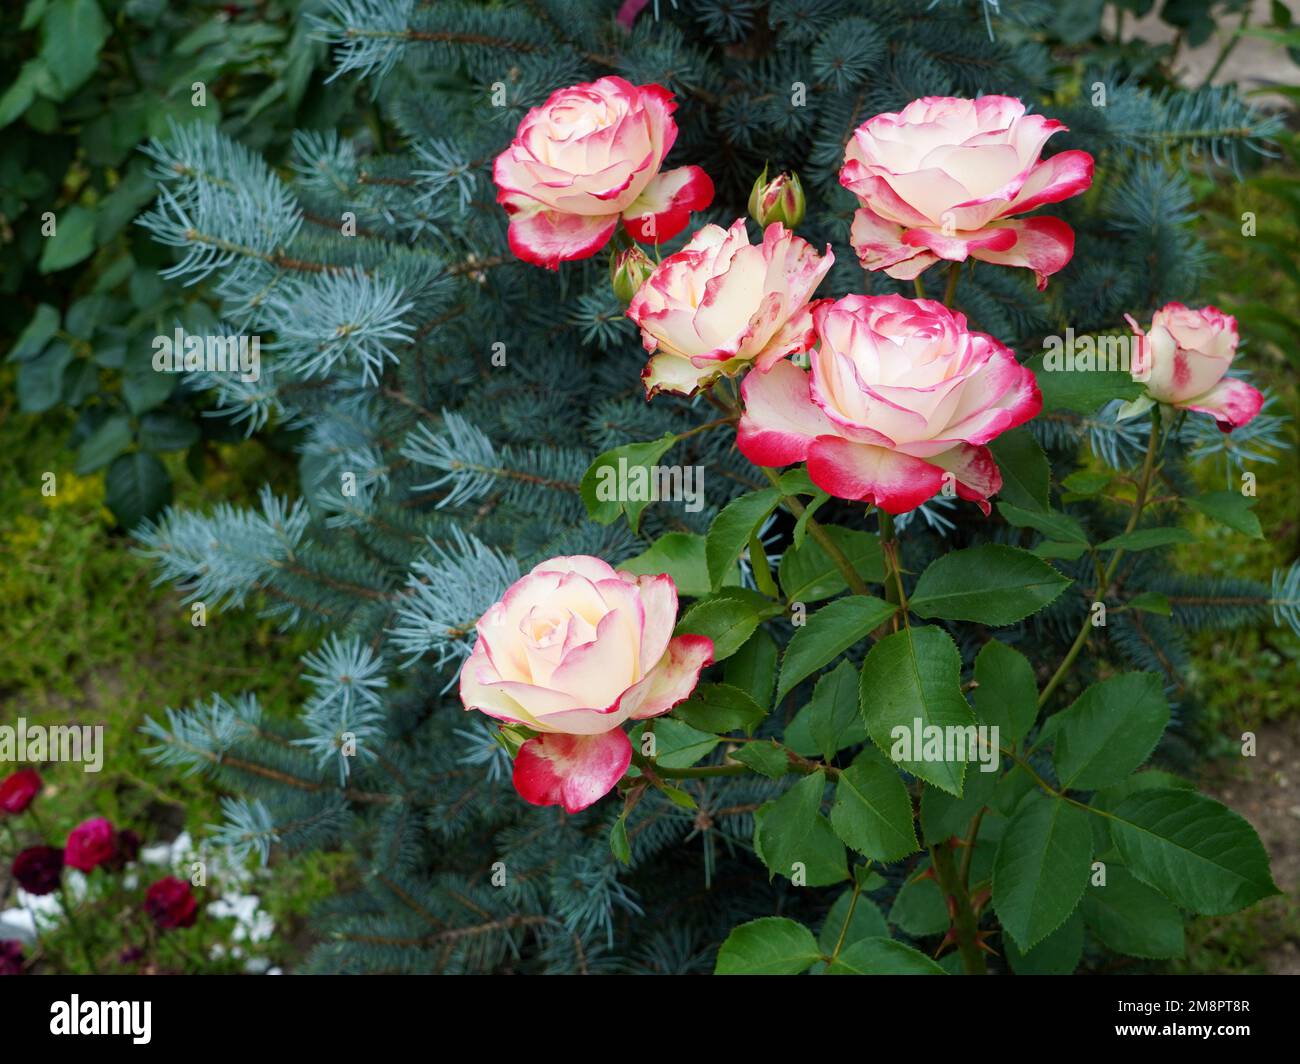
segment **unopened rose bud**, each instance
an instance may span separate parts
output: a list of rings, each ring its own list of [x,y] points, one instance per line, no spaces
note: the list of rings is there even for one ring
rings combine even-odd
[[[655,265],[639,247],[634,247],[617,251],[611,256],[610,269],[611,285],[616,296],[624,303],[630,303],[641,286],[654,270]]]
[[[806,200],[797,174],[783,172],[769,181],[766,167],[753,186],[748,204],[749,215],[765,228],[772,223],[778,222],[792,229],[798,226],[805,214]]]

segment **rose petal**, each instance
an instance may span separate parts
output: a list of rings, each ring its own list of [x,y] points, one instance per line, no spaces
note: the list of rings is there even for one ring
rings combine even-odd
[[[702,210],[711,204],[714,194],[713,182],[702,168],[695,166],[686,166],[656,175],[622,214],[625,227],[634,240],[645,243],[662,243],[675,237],[688,224],[691,212]]]
[[[670,640],[666,652],[655,667],[638,686],[639,705],[629,713],[630,719],[645,719],[666,713],[689,696],[696,686],[702,669],[712,663],[714,646],[712,639],[697,635],[681,635]],[[634,696],[630,690],[625,698]]]
[[[837,431],[832,423],[810,398],[808,372],[787,361],[777,362],[769,371],[751,371],[741,384],[745,410],[738,427],[737,445],[744,456],[757,465],[775,467],[805,460],[814,438],[823,435],[836,435]]]
[[[1072,258],[1074,247],[1074,233],[1070,226],[1059,219],[1047,216],[1021,220],[1001,221],[996,226],[1013,230],[1017,237],[1016,243],[1007,250],[973,249],[971,255],[978,260],[1005,265],[1026,267],[1034,270],[1039,290],[1046,289],[1047,277],[1063,268]]]
[[[513,784],[525,801],[538,806],[560,805],[571,814],[585,809],[611,791],[622,777],[631,762],[632,750],[628,737],[619,727],[601,734],[585,736],[561,734],[548,734],[527,740],[520,748],[514,762]]]
[[[1032,171],[1005,214],[1022,214],[1044,204],[1058,202],[1086,191],[1091,185],[1094,173],[1094,158],[1086,151],[1072,150],[1060,153],[1039,163]]]
[[[991,453],[987,447],[963,444],[951,450],[931,457],[927,460],[955,477],[954,488],[958,497],[975,502],[986,516],[990,513],[989,497],[999,491],[1002,485],[1001,474]]]
[[[1005,251],[1017,244],[1017,235],[1009,229],[993,227],[966,233],[960,231],[948,234],[932,229],[914,228],[906,230],[902,235],[902,241],[910,246],[928,249],[940,258],[950,261],[962,262],[977,249],[996,251]]]
[[[809,476],[817,486],[839,498],[872,502],[888,513],[898,514],[912,510],[936,494],[943,485],[943,470],[918,458],[885,448],[824,435],[813,442],[808,455]]]
[[[522,211],[511,216],[508,231],[508,243],[512,252],[523,261],[556,270],[561,262],[591,257],[608,242],[617,225],[618,215],[585,216],[545,210],[531,211]]]
[[[1230,431],[1247,423],[1257,415],[1264,402],[1264,396],[1260,391],[1242,380],[1225,377],[1213,389],[1201,396],[1176,405],[1214,416],[1221,430]]]

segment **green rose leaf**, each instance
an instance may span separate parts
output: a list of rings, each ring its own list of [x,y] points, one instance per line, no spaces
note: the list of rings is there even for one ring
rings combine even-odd
[[[813,536],[808,536],[801,545],[792,547],[783,554],[778,570],[779,583],[789,602],[811,603],[835,596],[848,588],[838,566]],[[878,535],[833,525],[822,527],[828,538],[847,558],[852,568],[868,583],[883,583],[883,561]]]
[[[745,494],[733,499],[719,512],[710,525],[706,539],[706,561],[709,578],[714,589],[718,588],[729,570],[734,566],[746,547],[750,536],[775,508],[782,497],[777,490],[771,488]]]
[[[732,930],[720,949],[715,966],[715,975],[795,975],[806,970],[822,956],[811,931],[795,921],[779,917],[765,917],[746,923]]]
[[[916,851],[918,847],[913,821],[911,798],[896,768],[882,760],[877,752],[868,749],[840,774],[836,786],[835,800],[830,815],[831,824],[839,838],[856,851],[874,860],[885,862],[898,860]]]
[[[1188,789],[1155,789],[1136,792],[1119,804],[1110,815],[1111,836],[1126,866],[1136,877],[1156,889],[1180,907],[1200,914],[1215,915],[1235,912],[1259,900],[1280,893],[1271,877],[1267,853],[1250,823],[1215,800]]]
[[[988,444],[1001,472],[1003,481],[999,496],[1007,502],[1026,509],[1046,511],[1049,506],[1050,466],[1044,452],[1027,427],[1022,426],[999,436]]]
[[[714,661],[721,661],[735,653],[753,634],[762,620],[781,613],[780,606],[756,592],[742,588],[728,588],[699,600],[689,608],[678,623],[675,634],[696,634],[706,636],[714,641]]]
[[[896,612],[896,606],[875,597],[855,595],[834,601],[808,617],[805,626],[796,628],[783,657],[776,698],[778,702],[801,681],[865,638],[876,628]]]
[[[677,440],[675,435],[668,433],[654,441],[632,443],[614,448],[599,455],[585,473],[580,486],[580,493],[589,516],[599,524],[609,525],[625,512],[632,531],[638,531],[641,514],[658,493],[657,479],[652,469]]]
[[[675,707],[672,712],[674,716],[697,730],[715,734],[723,734],[736,730],[743,730],[750,735],[767,713],[765,709],[757,704],[749,694],[739,688],[719,683],[703,683],[698,685],[688,700]]]
[[[1234,491],[1224,490],[1184,500],[1188,505],[1230,528],[1255,538],[1264,538],[1259,518],[1251,511],[1257,500]]]
[[[1072,581],[1028,551],[999,544],[985,544],[943,554],[923,572],[908,602],[908,608],[925,619],[961,620],[992,625],[1012,624],[1038,611],[1056,599]]]
[[[998,727],[1001,743],[1010,746],[1020,741],[1033,725],[1038,713],[1038,693],[1033,667],[1025,656],[1011,647],[996,640],[990,640],[980,651],[976,658],[974,675],[977,685],[973,693],[975,708],[981,722]]]
[[[903,629],[877,642],[865,658],[861,673],[860,705],[870,738],[900,767],[954,795],[961,796],[967,760],[927,759],[925,750],[909,750],[918,731],[924,739],[927,728],[962,728],[972,737],[975,718],[960,689],[960,656],[950,637],[937,627]],[[897,743],[899,756],[892,756]]]
[[[1064,800],[1036,793],[1023,801],[1010,821],[997,850],[993,872],[993,906],[1005,929],[1023,951],[1029,952],[1064,922],[1077,905],[1088,883],[1092,850],[1092,836],[1088,812]]]
[[[1163,895],[1140,881],[1121,865],[1107,864],[1105,886],[1090,885],[1081,903],[1082,916],[1089,929],[1108,948],[1125,955],[1155,959],[1182,957],[1184,953],[1184,921],[1179,909]]]
[[[1118,783],[1139,767],[1150,755],[1169,722],[1169,711],[1160,677],[1153,673],[1124,673],[1091,686],[1067,709],[1053,718],[1054,762],[1062,788],[1095,790]]]
[[[827,969],[827,975],[943,975],[947,974],[938,964],[915,949],[895,940],[881,937],[863,939],[844,949]]]

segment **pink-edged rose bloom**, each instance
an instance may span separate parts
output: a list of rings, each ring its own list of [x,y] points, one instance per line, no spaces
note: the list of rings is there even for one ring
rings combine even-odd
[[[1034,269],[1039,289],[1073,257],[1074,231],[1055,217],[1012,218],[1044,204],[1057,202],[1086,191],[1092,181],[1094,162],[1090,153],[1073,149],[1040,161],[1040,153],[1049,137],[1067,128],[1060,122],[1027,112],[1021,100],[992,94],[975,99],[929,96],[911,102],[901,112],[877,115],[858,128],[847,146],[839,181],[861,201],[852,226],[851,241],[865,269],[885,271],[892,278],[911,279],[939,260],[964,261],[968,258]]]
[[[633,238],[655,244],[672,238],[686,226],[691,211],[706,208],[713,198],[713,182],[697,165],[661,172],[662,163],[677,135],[672,94],[658,85],[635,86],[620,77],[607,77],[557,91],[541,106],[528,111],[510,145],[495,160],[493,174],[498,199],[510,216],[508,239],[511,250],[524,261],[554,269],[563,261],[591,257],[611,239],[620,218]]]
[[[1257,415],[1265,400],[1261,392],[1246,382],[1225,376],[1235,357],[1239,336],[1235,318],[1211,306],[1194,310],[1173,301],[1155,312],[1149,332],[1144,333],[1131,316],[1125,316],[1139,338],[1139,353],[1131,370],[1134,379],[1145,384],[1148,397],[1158,402],[1212,415],[1224,432],[1245,424]]]
[[[766,374],[750,373],[742,387],[745,409],[738,428],[738,449],[759,466],[777,466],[806,461],[812,482],[838,498],[869,501],[892,515],[912,510],[950,485],[952,492],[989,512],[988,498],[1001,488],[1002,478],[986,443],[1037,415],[1043,404],[1033,373],[1018,363],[1013,352],[988,335],[968,330],[965,317],[934,301],[854,295],[819,305],[813,313],[819,340],[808,372],[789,362],[778,363]]]
[[[636,294],[626,312],[640,328],[644,348],[653,354],[642,375],[649,398],[661,390],[689,396],[721,375],[732,375],[751,363],[763,371],[785,356],[808,349],[816,339],[809,299],[835,260],[828,244],[824,256],[779,223],[767,226],[761,244],[750,244],[744,219],[737,220],[727,231],[713,224],[703,227],[682,250],[663,261]]]
[[[110,821],[102,817],[85,820],[71,831],[65,845],[64,858],[66,865],[88,873],[98,866],[112,860],[117,852],[116,833]]]
[[[460,696],[465,707],[543,733],[524,742],[515,759],[513,781],[522,798],[536,805],[560,804],[570,813],[586,808],[614,787],[630,764],[632,749],[622,723],[661,715],[686,698],[695,687],[701,669],[712,661],[713,640],[692,634],[673,637],[677,611],[677,590],[669,575],[642,576],[620,573],[595,556],[568,556],[545,560],[517,582],[478,620],[476,644],[460,673]]]

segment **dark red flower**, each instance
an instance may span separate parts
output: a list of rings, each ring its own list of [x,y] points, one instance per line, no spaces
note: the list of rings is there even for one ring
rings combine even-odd
[[[114,842],[114,852],[111,858],[104,862],[104,867],[114,872],[121,871],[126,864],[136,860],[139,852],[141,841],[138,835],[130,829],[124,829],[116,834]]]
[[[0,811],[12,814],[21,813],[29,806],[41,789],[43,783],[40,776],[34,769],[23,769],[13,773],[0,782]]]
[[[106,818],[98,817],[83,822],[70,833],[65,848],[65,863],[69,866],[88,873],[99,865],[112,860],[116,851],[116,834],[111,823]]]
[[[23,952],[21,943],[14,940],[0,940],[0,975],[23,975]]]
[[[26,892],[35,895],[50,894],[59,887],[64,860],[63,850],[43,845],[30,847],[20,852],[13,861],[12,868],[13,877]]]
[[[144,908],[160,929],[186,928],[194,925],[197,913],[197,901],[193,895],[189,884],[169,875],[152,884],[148,889]]]

